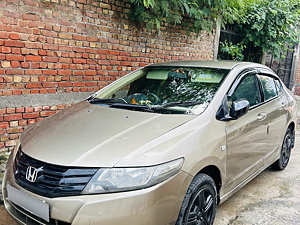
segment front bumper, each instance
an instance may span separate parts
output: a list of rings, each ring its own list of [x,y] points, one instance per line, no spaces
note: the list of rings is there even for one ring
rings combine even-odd
[[[178,174],[166,181],[147,189],[118,193],[107,194],[85,195],[68,197],[48,198],[31,193],[21,187],[15,183],[13,172],[13,157],[10,157],[4,177],[3,184],[3,191],[4,203],[7,210],[19,223],[31,225],[66,225],[70,224],[75,225],[114,225],[123,224],[137,225],[141,224],[146,225],[158,225],[175,224],[186,191],[192,179],[191,176],[183,172],[178,173]],[[25,193],[49,205],[50,212],[50,222],[46,222],[10,201],[7,197],[7,186],[8,184]]]

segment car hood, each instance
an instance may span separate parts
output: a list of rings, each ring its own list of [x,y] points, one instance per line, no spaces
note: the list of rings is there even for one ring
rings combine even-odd
[[[166,115],[117,109],[91,104],[87,102],[82,102],[37,123],[25,131],[21,138],[21,143],[23,151],[30,156],[42,161],[54,164],[73,166],[104,167],[113,167],[121,160],[149,142],[195,117],[190,115]]]

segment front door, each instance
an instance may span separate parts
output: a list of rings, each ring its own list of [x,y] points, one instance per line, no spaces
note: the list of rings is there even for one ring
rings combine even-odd
[[[259,88],[258,78],[255,73],[244,75],[237,86],[229,97],[232,102],[242,99],[247,99],[250,104],[250,109],[248,113],[236,120],[228,121],[226,125],[227,141],[227,154],[226,171],[227,175],[226,178],[225,191],[228,192],[241,183],[257,170],[263,166],[263,161],[266,151],[266,145],[268,124],[266,108],[264,104],[262,104],[262,97]]]

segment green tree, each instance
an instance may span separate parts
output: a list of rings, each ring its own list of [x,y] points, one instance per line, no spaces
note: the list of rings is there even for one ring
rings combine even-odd
[[[149,29],[153,29],[160,30],[163,24],[167,26],[172,25],[181,24],[186,30],[198,33],[202,30],[211,32],[215,26],[216,21],[220,21],[223,26],[226,24],[233,24],[239,28],[239,33],[244,37],[241,43],[234,45],[231,43],[224,43],[223,50],[236,55],[232,56],[237,59],[242,59],[240,54],[243,50],[244,46],[251,42],[255,47],[259,47],[262,52],[269,52],[278,56],[281,51],[285,51],[289,47],[299,42],[300,0],[201,0],[129,0],[131,7],[130,18],[142,27],[146,26]]]
[[[278,57],[281,51],[286,51],[289,47],[294,45],[299,42],[299,36],[300,32],[299,28],[300,14],[300,7],[299,0],[278,0],[274,1],[266,0],[261,0],[255,4],[251,5],[245,12],[241,21],[237,24],[241,33],[244,36],[242,44],[253,43],[255,47],[260,47],[263,52],[269,52]]]
[[[238,0],[234,1],[230,0],[128,0],[131,4],[131,11],[130,18],[138,24],[142,26],[145,24],[148,29],[156,28],[157,30],[161,29],[162,24],[182,24],[188,30],[197,32],[204,30],[211,32],[215,25],[216,20],[227,22],[226,21],[232,22],[241,20],[240,14],[241,10],[245,5],[245,0]]]

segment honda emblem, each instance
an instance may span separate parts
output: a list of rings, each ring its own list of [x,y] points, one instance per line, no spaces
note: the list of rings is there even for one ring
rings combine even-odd
[[[35,182],[37,178],[38,170],[35,168],[31,166],[29,166],[26,171],[26,179],[31,182]]]

